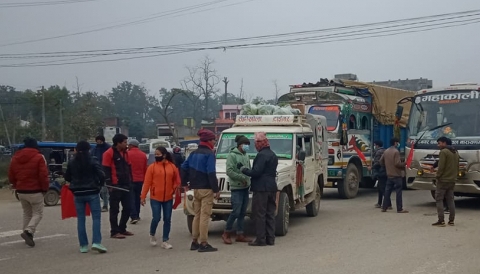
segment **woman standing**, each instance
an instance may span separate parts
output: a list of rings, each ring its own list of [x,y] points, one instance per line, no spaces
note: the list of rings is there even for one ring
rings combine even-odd
[[[141,195],[141,203],[144,207],[147,193],[150,192],[150,201],[153,217],[150,228],[150,243],[153,247],[157,245],[157,241],[155,237],[157,226],[161,219],[161,212],[163,211],[164,224],[163,225],[163,239],[161,247],[165,249],[171,249],[172,245],[168,243],[171,226],[171,221],[173,202],[173,196],[175,189],[181,185],[179,172],[171,155],[164,147],[158,147],[155,152],[155,162],[148,167]]]
[[[89,205],[91,212],[93,223],[93,230],[92,249],[102,254],[108,251],[101,243],[102,239],[101,232],[101,210],[99,193],[105,181],[105,175],[103,169],[98,160],[90,155],[90,144],[85,141],[80,141],[76,147],[76,153],[73,159],[68,162],[67,169],[64,177],[66,181],[70,182],[69,188],[74,194],[75,207],[77,212],[77,225],[78,237],[80,245],[80,253],[88,253],[88,240],[85,225],[85,209],[87,204]]]

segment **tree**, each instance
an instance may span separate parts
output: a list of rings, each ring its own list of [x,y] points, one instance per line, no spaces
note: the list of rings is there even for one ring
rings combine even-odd
[[[240,89],[238,97],[239,100],[238,101],[239,104],[245,104],[245,96],[244,85],[244,81],[242,77],[241,82]]]
[[[165,121],[168,126],[170,131],[173,136],[174,142],[178,144],[178,137],[171,124],[171,120],[170,118],[172,114],[179,110],[172,107],[172,103],[175,97],[180,96],[178,95],[184,94],[184,91],[180,89],[172,89],[171,91],[167,91],[164,87],[159,91],[160,95],[160,99],[161,98],[158,102],[158,107],[157,111],[162,117]]]
[[[274,104],[277,104],[278,103],[278,99],[280,96],[280,88],[278,87],[278,83],[276,79],[272,81],[273,85],[274,85],[275,91]]]

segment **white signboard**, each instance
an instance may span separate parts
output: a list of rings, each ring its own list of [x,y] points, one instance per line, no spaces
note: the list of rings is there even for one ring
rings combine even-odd
[[[294,124],[298,121],[295,121],[295,116],[293,115],[240,115],[236,117],[236,124],[239,125],[289,125]]]

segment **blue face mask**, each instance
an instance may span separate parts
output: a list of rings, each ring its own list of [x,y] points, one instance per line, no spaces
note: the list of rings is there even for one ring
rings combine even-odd
[[[245,144],[244,145],[243,143],[242,148],[244,151],[248,151],[249,149],[249,145]]]

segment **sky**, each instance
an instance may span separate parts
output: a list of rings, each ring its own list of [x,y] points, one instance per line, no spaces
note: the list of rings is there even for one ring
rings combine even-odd
[[[466,26],[360,40],[293,46],[246,49],[209,50],[125,61],[41,67],[0,67],[0,85],[15,86],[18,90],[37,89],[41,86],[60,85],[73,90],[77,77],[83,91],[108,92],[120,82],[127,81],[144,85],[151,93],[163,88],[179,88],[181,81],[188,75],[187,66],[194,67],[207,55],[215,61],[214,66],[220,77],[229,77],[228,91],[235,94],[239,92],[241,79],[246,93],[268,99],[274,97],[273,79],[277,81],[282,93],[288,92],[289,85],[317,81],[321,78],[332,78],[335,73],[356,73],[361,81],[377,81],[403,79],[426,78],[433,80],[434,87],[463,82],[480,83],[480,49],[479,23]],[[211,10],[201,12],[197,9],[172,16],[166,16],[140,24],[61,38],[16,45],[6,45],[12,43],[79,32],[146,17],[158,13],[210,2],[213,0],[180,0],[176,1],[156,0],[96,0],[73,4],[7,8],[1,6],[6,3],[34,2],[40,0],[0,0],[0,53],[5,54],[94,50],[168,45],[266,35],[346,26],[478,9],[480,5],[479,0],[404,0],[400,1],[370,0],[357,1],[349,0],[231,0],[209,6]],[[0,66],[24,61],[0,59]],[[223,91],[223,83],[217,87]]]

